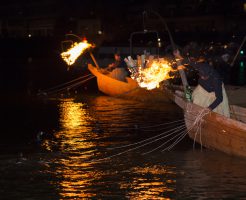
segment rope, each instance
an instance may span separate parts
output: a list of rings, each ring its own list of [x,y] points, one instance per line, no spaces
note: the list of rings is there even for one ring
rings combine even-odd
[[[161,124],[148,126],[140,127],[138,128],[145,129],[149,128],[158,127],[164,125],[172,124],[183,121],[185,120],[181,119],[179,120],[174,121]]]
[[[62,88],[48,93],[49,95],[58,93],[59,92],[66,90],[69,90],[76,87],[77,86],[78,86],[92,79],[93,78],[94,78],[96,77],[92,75],[86,79],[73,84]]]
[[[150,142],[140,145],[136,147],[132,148],[129,149],[113,155],[111,156],[106,157],[101,159],[96,160],[92,160],[95,162],[104,161],[109,159],[123,154],[129,152],[133,150],[135,150],[147,145],[159,140],[164,138],[168,136],[174,134],[172,133],[171,133],[167,135],[163,137],[162,137]],[[151,139],[150,137],[148,140]],[[124,146],[127,147],[127,145]],[[184,124],[183,126],[185,126]],[[142,140],[141,142],[143,142]]]
[[[69,90],[76,87],[76,86],[80,86],[81,85],[87,81],[92,80],[90,79],[95,78],[95,76],[92,76],[84,80],[74,84],[60,89],[53,92],[48,93],[50,94],[54,94],[65,90]]]
[[[76,81],[82,79],[86,77],[91,76],[91,74],[89,74],[84,76],[83,76],[72,80],[65,83],[60,84],[56,86],[43,90],[42,91],[38,93],[38,95],[42,93],[46,93],[52,90],[56,89],[60,87],[68,84]]]
[[[143,127],[143,128],[147,128],[156,127],[163,125],[172,124],[178,123],[178,127],[169,130],[155,136],[145,139],[141,141],[130,144],[119,146],[112,148],[108,148],[109,150],[120,149],[130,147],[133,147],[128,149],[113,155],[100,159],[89,161],[92,162],[97,162],[104,161],[123,154],[140,148],[153,143],[161,140],[170,136],[172,136],[172,137],[157,147],[151,150],[141,154],[141,155],[145,155],[153,152],[159,149],[168,143],[174,140],[176,140],[175,141],[164,149],[163,148],[162,152],[167,150],[169,151],[183,139],[193,128],[197,126],[197,129],[196,129],[193,147],[194,148],[196,137],[198,133],[200,134],[200,138],[201,150],[202,152],[202,140],[201,129],[202,121],[204,117],[205,116],[211,112],[208,109],[204,108],[197,114],[195,121],[192,124],[190,128],[187,130],[183,130],[187,127],[186,126],[182,121],[184,120],[178,120],[171,122],[156,125]],[[189,107],[189,105],[187,105],[187,112],[192,112],[192,107]],[[174,136],[173,135],[179,131],[181,131],[180,133]]]
[[[110,148],[109,147],[110,150],[122,148],[129,147],[135,145],[140,144],[147,141],[151,140],[155,138],[157,138],[161,136],[170,132],[174,131],[180,127],[175,127],[177,128],[174,128],[160,134],[147,139],[145,139],[141,141],[126,145],[118,147]],[[181,123],[180,126],[185,126],[184,123]],[[182,124],[184,125],[181,125]]]
[[[198,114],[190,130],[194,128],[196,125],[197,127],[193,143],[193,149],[195,149],[195,145],[196,139],[198,132],[200,135],[200,139],[201,149],[202,151],[202,135],[201,137],[202,132],[201,129],[202,121],[204,117],[205,116],[211,112],[209,111],[205,108],[201,110]]]
[[[176,141],[175,139],[175,142],[168,147],[162,150],[162,151],[169,150],[169,151],[177,144],[194,128],[194,123],[193,125],[190,129],[185,132],[183,132],[183,136],[181,133],[180,136]]]
[[[181,134],[183,134],[183,130],[180,134],[176,135],[170,139],[166,141],[166,142],[155,148],[150,151],[147,152],[142,154],[143,155],[145,155],[154,151],[160,148],[170,141],[172,140]],[[185,127],[186,126],[182,127],[181,128],[176,130],[174,133],[181,130],[187,128]]]
[[[187,135],[187,132],[183,132],[178,135],[176,136],[179,136],[177,140],[175,140],[175,142],[171,144],[171,145],[167,147],[163,150],[162,151],[162,152],[168,150],[169,151],[177,144]]]

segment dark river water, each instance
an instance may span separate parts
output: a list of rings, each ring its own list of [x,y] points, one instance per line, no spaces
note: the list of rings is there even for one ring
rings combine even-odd
[[[1,111],[0,170],[0,199],[38,199],[42,200],[57,199],[246,199],[246,159],[229,156],[225,154],[200,148],[198,144],[193,149],[193,142],[187,136],[179,142],[183,135],[183,117],[182,112],[176,105],[161,103],[156,104],[139,102],[108,97],[100,94],[83,94],[79,97],[67,98],[25,99],[13,98],[1,102]]]

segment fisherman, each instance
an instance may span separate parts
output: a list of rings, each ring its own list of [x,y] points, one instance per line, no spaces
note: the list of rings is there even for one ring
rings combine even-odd
[[[125,77],[129,75],[126,64],[121,58],[119,51],[118,50],[115,54],[114,52],[114,59],[115,59],[113,63],[109,64],[107,68],[105,69],[110,72],[110,77],[111,77],[118,80],[122,81],[126,81]]]
[[[108,65],[107,70],[111,71],[116,68],[124,68],[125,66],[125,64],[123,60],[122,60],[119,52],[115,52],[117,53],[114,53],[114,62]]]
[[[196,49],[192,49],[194,50],[189,52],[190,56],[189,60],[185,59],[181,55],[179,50],[175,50],[173,53],[176,59],[180,59],[182,63],[183,64],[187,63],[188,64],[192,67],[193,67],[198,71],[199,77],[198,81],[198,85],[194,90],[192,94],[192,98],[193,102],[194,103],[203,107],[207,108],[208,111],[213,111],[227,117],[230,117],[229,107],[227,95],[222,80],[214,68],[207,63],[204,58],[201,57],[198,52],[200,50]]]

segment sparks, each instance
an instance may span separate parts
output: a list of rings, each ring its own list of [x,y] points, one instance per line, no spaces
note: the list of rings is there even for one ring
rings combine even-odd
[[[171,64],[166,60],[162,58],[160,59],[156,59],[144,60],[144,64],[142,64],[138,62],[133,62],[131,58],[128,58],[128,60],[125,59],[126,62],[131,73],[131,78],[137,81],[139,86],[145,88],[149,90],[151,90],[155,88],[158,88],[161,81],[166,80],[174,77],[169,75],[169,72],[174,71],[175,71],[171,66]],[[135,64],[137,64],[133,67],[131,67]]]

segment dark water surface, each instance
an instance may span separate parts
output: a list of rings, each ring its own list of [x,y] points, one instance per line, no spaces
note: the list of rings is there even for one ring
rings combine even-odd
[[[118,99],[110,97],[90,94],[78,98],[42,99],[27,100],[19,99],[5,100],[1,105],[2,118],[0,148],[0,199],[38,199],[42,200],[51,199],[246,199],[246,159],[231,157],[222,153],[206,150],[201,151],[200,146],[193,150],[193,142],[187,137],[169,151],[162,151],[173,143],[175,139],[165,144],[170,139],[178,135],[182,131],[158,140],[159,136],[148,141],[147,139],[180,126],[183,118],[181,110],[173,104],[154,104]],[[160,147],[151,153],[143,154]],[[178,123],[167,124],[174,121]]]

